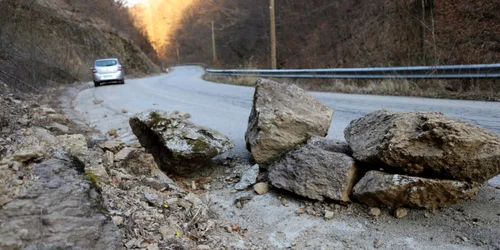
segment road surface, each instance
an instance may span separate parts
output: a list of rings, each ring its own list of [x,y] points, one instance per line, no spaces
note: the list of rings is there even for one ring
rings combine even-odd
[[[172,72],[168,74],[146,78],[127,80],[126,85],[107,85],[96,88],[89,88],[83,91],[75,99],[75,109],[80,112],[90,125],[104,133],[114,128],[118,129],[121,139],[127,142],[135,139],[128,125],[128,118],[136,113],[150,109],[176,110],[191,113],[193,122],[218,130],[233,139],[236,146],[228,155],[243,157],[250,157],[245,148],[244,137],[251,108],[254,88],[213,83],[204,81],[200,77],[205,73],[202,68],[195,66],[175,67]],[[343,131],[350,121],[373,111],[381,109],[390,109],[396,111],[435,111],[476,124],[496,133],[500,133],[500,102],[467,101],[440,99],[362,95],[310,92],[313,96],[335,110],[333,121],[330,128],[328,138],[343,139]],[[94,104],[93,100],[102,100],[101,104]]]

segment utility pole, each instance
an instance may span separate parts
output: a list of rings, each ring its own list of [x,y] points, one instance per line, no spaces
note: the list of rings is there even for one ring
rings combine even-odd
[[[270,0],[270,17],[271,43],[271,69],[275,69],[277,68],[276,57],[276,34],[275,15],[275,7],[274,0]]]
[[[216,45],[215,38],[214,25],[214,21],[211,22],[212,30],[212,46],[213,58],[213,62],[215,63],[217,62]]]

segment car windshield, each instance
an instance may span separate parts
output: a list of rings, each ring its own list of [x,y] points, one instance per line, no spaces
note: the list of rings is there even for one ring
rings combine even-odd
[[[95,65],[100,67],[113,66],[118,64],[117,60],[99,60],[101,61],[97,61],[96,60]]]

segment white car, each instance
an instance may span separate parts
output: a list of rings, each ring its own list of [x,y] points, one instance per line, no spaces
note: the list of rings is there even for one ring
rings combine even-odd
[[[117,82],[121,84],[125,84],[124,75],[124,71],[123,67],[119,62],[118,58],[107,58],[103,59],[97,59],[94,63],[94,67],[92,68],[92,72],[94,84],[95,87],[99,87],[101,83],[106,82]]]

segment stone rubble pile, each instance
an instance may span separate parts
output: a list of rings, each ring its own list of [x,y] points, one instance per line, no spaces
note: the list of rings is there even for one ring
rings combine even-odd
[[[333,111],[296,87],[261,79],[257,84],[254,97],[254,102],[246,136],[247,147],[261,167],[269,170],[269,182],[275,187],[287,190],[304,197],[320,201],[329,200],[345,203],[354,200],[372,207],[383,207],[396,208],[403,207],[431,209],[457,203],[461,200],[472,197],[478,190],[479,185],[500,173],[500,137],[477,126],[436,113],[414,112],[400,113],[384,110],[374,112],[351,122],[344,132],[346,142],[323,138],[330,127]]]
[[[0,157],[0,220],[3,224],[0,228],[0,249],[7,249],[63,249],[121,249],[125,248],[158,249],[195,249],[199,246],[222,245],[221,239],[213,238],[212,231],[220,227],[214,215],[209,213],[207,202],[204,198],[180,188],[158,167],[152,155],[146,152],[138,145],[125,145],[117,140],[98,142],[89,142],[84,134],[79,134],[76,126],[47,106],[40,105],[19,100],[11,96],[0,96],[1,105],[0,114],[0,144],[2,148]],[[54,129],[55,122],[67,127],[72,134],[65,134],[59,129]]]

